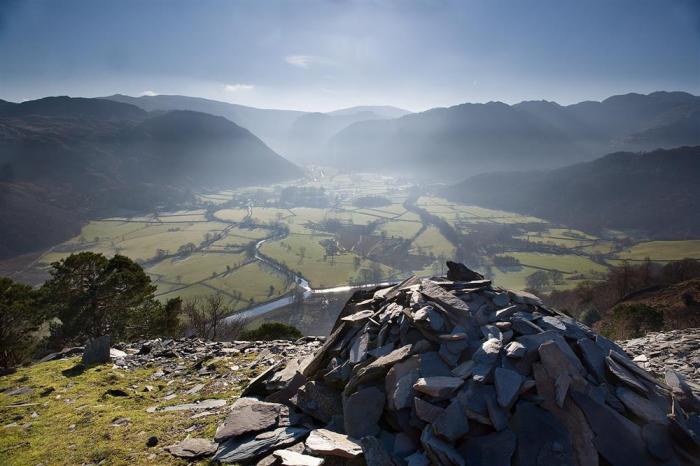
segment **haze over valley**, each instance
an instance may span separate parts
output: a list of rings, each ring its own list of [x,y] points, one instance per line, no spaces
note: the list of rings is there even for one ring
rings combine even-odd
[[[1,0],[0,13],[0,465],[109,465],[502,466],[696,466],[700,451],[700,4],[695,0],[264,0]]]

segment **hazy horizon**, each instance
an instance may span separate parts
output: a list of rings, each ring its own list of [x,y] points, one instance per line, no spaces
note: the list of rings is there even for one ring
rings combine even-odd
[[[410,2],[381,1],[223,2],[90,2],[6,1],[0,7],[0,53],[4,58],[0,77],[4,99],[18,102],[53,95],[96,97],[118,93],[130,95],[172,94],[195,96],[250,106],[321,112],[361,105],[390,105],[415,112],[467,102],[550,100],[564,105],[633,92],[645,94],[659,90],[678,90],[700,95],[700,5],[691,1],[664,2],[642,1],[591,2],[545,1],[535,5],[518,2],[446,1]]]

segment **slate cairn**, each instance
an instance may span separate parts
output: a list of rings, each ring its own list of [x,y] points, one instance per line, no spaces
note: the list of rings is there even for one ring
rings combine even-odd
[[[345,306],[326,342],[313,356],[269,369],[249,385],[215,435],[218,448],[213,458],[224,463],[306,465],[519,465],[610,465],[614,466],[691,465],[700,464],[700,403],[680,375],[670,372],[663,383],[635,364],[619,346],[566,315],[548,308],[532,294],[502,290],[461,264],[448,262],[448,278],[410,279],[394,286],[356,293]]]

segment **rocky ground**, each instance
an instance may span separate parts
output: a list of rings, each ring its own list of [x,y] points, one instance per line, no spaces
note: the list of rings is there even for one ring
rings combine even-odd
[[[567,317],[547,309],[533,296],[500,290],[477,277],[454,277],[450,280],[416,280],[362,296],[347,305],[329,338],[304,338],[294,342],[207,342],[195,339],[147,341],[108,347],[110,363],[81,365],[82,348],[69,349],[0,379],[0,464],[208,464],[213,461],[265,465],[385,465],[466,464],[472,465],[516,462],[520,464],[630,464],[693,464],[686,453],[697,447],[697,400],[683,391],[685,386],[697,391],[700,380],[700,328],[654,334],[615,345]]]
[[[650,372],[660,379],[664,378],[666,371],[670,369],[678,372],[685,376],[689,384],[698,395],[700,395],[700,327],[666,332],[654,332],[643,337],[620,342],[621,347],[630,355],[637,364]]]
[[[189,437],[213,438],[216,429],[246,385],[260,373],[282,361],[306,357],[322,345],[323,338],[304,338],[297,341],[247,342],[207,342],[195,339],[177,340],[157,340],[114,346],[111,351],[112,362],[83,367],[81,363],[82,348],[74,348],[0,378],[0,464],[16,465],[143,464],[186,464],[192,460],[171,454],[172,446]]]

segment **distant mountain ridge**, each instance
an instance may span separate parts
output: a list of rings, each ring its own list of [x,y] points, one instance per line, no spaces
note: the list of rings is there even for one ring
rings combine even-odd
[[[409,111],[390,106],[361,106],[351,107],[325,113],[256,108],[203,98],[175,95],[160,95],[135,97],[116,94],[102,98],[134,105],[147,111],[166,110],[189,110],[202,112],[224,117],[249,130],[264,141],[277,152],[297,162],[323,163],[325,156],[325,145],[332,136],[351,124],[359,121],[396,118],[410,113]]]
[[[640,153],[620,152],[607,155],[596,160],[551,170],[537,171],[487,173],[471,177],[446,189],[444,194],[451,199],[483,206],[528,214],[587,231],[606,229],[637,230],[658,239],[680,239],[693,238],[700,234],[700,184],[697,179],[700,172],[700,146]]]
[[[0,258],[43,248],[66,239],[79,231],[80,221],[92,216],[111,215],[121,210],[144,211],[158,206],[174,205],[187,199],[191,190],[207,187],[270,183],[303,176],[300,169],[274,152],[249,131],[222,117],[192,111],[148,112],[132,105],[100,99],[52,97],[18,104],[0,105],[0,208],[5,219],[0,226]]]
[[[556,167],[587,160],[618,150],[648,150],[700,144],[700,98],[684,92],[656,92],[648,95],[632,94],[613,96],[600,102],[589,101],[566,106],[546,101],[528,101],[513,105],[496,102],[481,104],[462,104],[447,108],[438,108],[390,120],[357,122],[336,134],[329,142],[330,163],[347,169],[354,164],[370,169],[409,173],[418,172],[430,177],[455,181],[466,176],[489,171]]]

